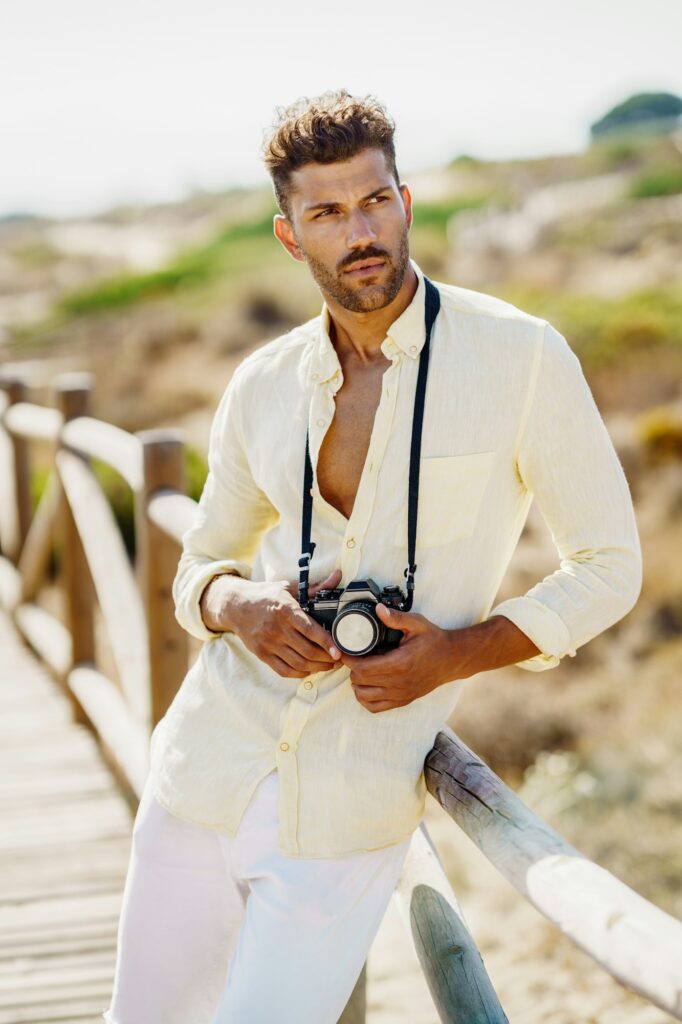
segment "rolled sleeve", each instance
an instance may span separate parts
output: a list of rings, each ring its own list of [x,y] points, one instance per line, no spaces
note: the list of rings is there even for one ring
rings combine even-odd
[[[208,629],[203,622],[199,602],[204,589],[215,576],[228,573],[251,579],[253,562],[263,534],[278,519],[278,513],[253,478],[249,465],[240,414],[240,373],[238,367],[219,404],[211,428],[208,457],[209,471],[192,526],[183,536],[183,548],[173,585],[176,619],[186,631],[202,640],[210,640],[220,635]]]
[[[537,645],[540,654],[517,663],[518,667],[538,672],[557,666],[564,656],[574,657],[578,648],[622,618],[636,603],[642,584],[642,554],[631,497],[624,471],[575,354],[561,334],[546,323],[534,395],[518,448],[516,461],[519,477],[537,501],[561,561],[558,569],[529,590],[525,595],[508,599],[494,606],[488,616],[505,615]]]

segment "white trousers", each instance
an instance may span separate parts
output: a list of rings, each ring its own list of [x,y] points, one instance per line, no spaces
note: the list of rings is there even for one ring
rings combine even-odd
[[[136,816],[118,934],[117,958],[112,999],[102,1018],[110,1024],[337,1024],[359,975],[399,877],[411,838],[388,847],[340,858],[301,859],[282,856],[278,851],[277,770],[273,770],[257,787],[234,838],[183,821],[168,813],[155,799],[147,781]]]

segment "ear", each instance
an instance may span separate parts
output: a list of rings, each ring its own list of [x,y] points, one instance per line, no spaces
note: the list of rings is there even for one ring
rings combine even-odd
[[[273,227],[275,235],[289,254],[297,261],[304,262],[304,258],[296,240],[290,220],[282,214],[275,214],[273,220]]]
[[[412,198],[408,185],[403,183],[398,187],[402,197],[405,210],[408,229],[411,228],[412,222]]]

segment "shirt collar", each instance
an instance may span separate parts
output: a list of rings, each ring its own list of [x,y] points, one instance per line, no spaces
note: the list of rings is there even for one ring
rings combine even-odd
[[[401,352],[413,359],[417,359],[425,342],[424,313],[425,309],[425,288],[423,272],[413,259],[409,259],[417,277],[418,285],[412,300],[405,309],[388,328],[387,337],[394,342]],[[308,382],[315,384],[326,382],[341,371],[339,359],[330,337],[330,314],[327,304],[323,303],[321,312],[319,329],[313,337],[313,347],[308,372]]]

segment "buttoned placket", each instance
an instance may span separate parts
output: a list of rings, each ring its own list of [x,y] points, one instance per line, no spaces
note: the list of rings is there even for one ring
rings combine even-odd
[[[340,561],[343,586],[355,578],[362,556],[362,546],[376,498],[378,474],[386,449],[396,408],[402,352],[388,336],[381,345],[381,351],[392,363],[383,373],[381,397],[376,412],[368,449],[351,516],[348,520],[321,495],[317,481],[317,462],[322,443],[335,413],[335,395],[344,382],[340,364],[330,377],[323,381],[314,379],[309,411],[308,429],[311,462],[313,467],[313,499],[318,511],[322,508],[330,518],[335,519],[342,534]],[[280,816],[280,840],[282,848],[292,853],[298,853],[298,806],[299,786],[296,754],[298,743],[318,693],[317,680],[323,673],[316,673],[302,680],[287,706],[275,756],[280,778],[280,805],[285,811]]]
[[[317,699],[318,691],[316,680],[321,673],[317,673],[299,681],[296,691],[285,707],[283,723],[275,755],[275,760],[279,775],[280,791],[280,842],[283,850],[295,854],[299,853],[298,838],[298,807],[299,789],[298,768],[296,754],[299,740],[309,716],[311,708]]]
[[[298,835],[298,810],[299,782],[296,755],[298,744],[312,707],[318,696],[317,680],[323,673],[315,673],[300,680],[295,693],[285,707],[275,757],[280,779],[280,843],[283,850],[293,854],[299,854]],[[321,443],[334,415],[334,395],[343,384],[343,373],[336,359],[337,368],[331,376],[321,381],[321,374],[316,371],[311,374],[313,388],[310,401],[308,426],[311,460],[315,468]],[[313,498],[322,501],[314,473]],[[333,506],[324,503],[329,510],[345,523],[344,517]]]

